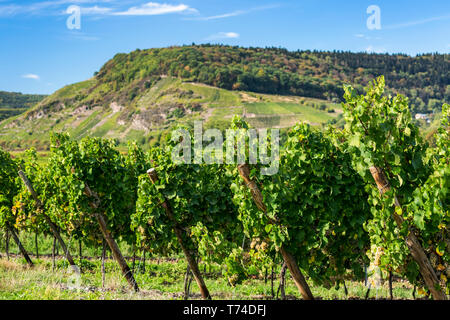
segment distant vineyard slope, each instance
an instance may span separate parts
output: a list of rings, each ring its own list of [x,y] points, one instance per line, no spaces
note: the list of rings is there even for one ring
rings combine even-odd
[[[10,92],[0,91],[0,121],[15,116],[24,112],[31,108],[31,107],[45,98],[45,95],[25,94],[14,92]]]

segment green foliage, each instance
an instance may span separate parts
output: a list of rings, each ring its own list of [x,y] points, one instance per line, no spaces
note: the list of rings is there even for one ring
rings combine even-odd
[[[228,268],[225,274],[235,282],[242,279],[243,268],[239,260],[240,254],[236,240],[242,234],[241,227],[236,218],[236,210],[231,200],[230,179],[223,166],[199,164],[177,164],[172,162],[171,155],[174,145],[173,141],[165,148],[154,148],[149,151],[147,163],[156,169],[159,179],[154,185],[146,174],[139,177],[138,198],[136,208],[136,213],[132,215],[132,229],[137,230],[138,244],[153,254],[167,254],[179,251],[179,244],[174,232],[175,226],[183,230],[183,241],[188,249],[206,261],[228,264]],[[162,203],[166,198],[169,203],[174,215],[175,222],[168,218]],[[237,278],[232,275],[237,274]]]
[[[33,232],[41,232],[47,234],[50,232],[48,224],[42,218],[42,209],[37,209],[35,201],[31,195],[23,182],[16,173],[16,181],[19,191],[14,200],[15,204],[13,208],[13,212],[16,218],[15,225],[18,229]],[[32,148],[27,150],[23,156],[17,160],[18,166],[25,174],[30,181],[33,187],[39,194],[44,191],[47,181],[48,173],[47,169],[38,164],[36,149]]]
[[[433,266],[444,287],[447,286],[448,291],[450,288],[450,284],[448,280],[450,267],[450,215],[449,211],[450,199],[450,145],[448,121],[450,114],[450,106],[446,104],[442,107],[443,111],[442,122],[436,138],[436,147],[428,150],[428,154],[430,159],[430,165],[432,172],[423,185],[419,186],[413,193],[414,200],[408,206],[409,212],[414,212],[413,219],[416,228],[420,229],[420,235],[424,244]]]
[[[16,181],[17,173],[18,168],[16,163],[11,157],[8,153],[0,149],[0,226],[5,228],[5,224],[14,225],[15,221],[15,218],[12,213],[13,202],[14,198],[18,192],[18,189]]]
[[[287,141],[281,151],[279,172],[272,176],[260,175],[259,164],[251,166],[250,177],[257,182],[262,194],[264,203],[267,208],[266,215],[254,204],[250,191],[237,174],[231,189],[234,194],[234,202],[239,208],[239,218],[243,225],[246,233],[251,239],[260,238],[262,242],[259,248],[268,253],[282,246],[286,247],[296,258],[300,267],[316,282],[329,283],[338,280],[350,269],[358,279],[363,277],[361,263],[366,260],[364,252],[369,241],[361,226],[369,216],[368,206],[363,202],[367,197],[361,180],[351,166],[350,156],[341,152],[325,135],[312,129],[308,125],[302,124],[294,127],[288,134]],[[234,119],[234,125],[240,128],[249,128],[239,119]]]
[[[360,95],[349,87],[345,88],[345,128],[343,132],[329,128],[322,133],[305,124],[298,124],[282,136],[279,172],[271,176],[261,174],[262,162],[251,165],[250,176],[259,186],[267,212],[263,212],[255,205],[251,193],[238,174],[237,165],[207,165],[194,163],[195,154],[191,154],[191,165],[174,163],[171,158],[176,142],[170,140],[170,130],[159,131],[158,142],[165,143],[165,147],[155,147],[146,153],[135,143],[130,143],[127,151],[118,152],[116,141],[97,138],[72,139],[66,134],[54,134],[51,139],[52,147],[47,165],[40,165],[35,150],[29,150],[22,159],[14,160],[0,149],[0,227],[8,223],[26,232],[48,233],[48,228],[42,219],[42,213],[49,215],[67,238],[81,240],[91,247],[98,248],[102,238],[94,215],[101,212],[106,217],[108,228],[117,240],[159,256],[167,256],[180,253],[180,246],[174,232],[174,227],[182,229],[184,243],[196,258],[207,264],[223,266],[222,272],[232,286],[247,280],[253,271],[261,273],[279,264],[278,250],[282,246],[294,255],[300,268],[315,282],[328,286],[340,283],[347,275],[359,280],[363,277],[362,265],[372,258],[371,247],[381,248],[380,267],[407,277],[414,284],[423,285],[418,275],[418,269],[408,252],[404,239],[408,232],[415,232],[444,287],[447,283],[450,256],[449,225],[449,179],[450,175],[449,106],[444,104],[441,126],[437,130],[435,146],[429,147],[422,139],[409,111],[407,98],[384,96],[384,78],[379,78],[368,90],[367,95]],[[382,198],[368,169],[371,165],[383,168],[392,187]],[[43,212],[36,210],[34,201],[17,175],[19,169],[24,171],[32,183],[44,206]],[[406,221],[401,229],[397,227],[392,217],[394,196],[398,198],[403,208],[396,211]],[[239,117],[232,119],[232,129],[248,130],[251,126]],[[96,200],[86,195],[86,185],[99,196],[100,206],[96,209],[91,204]],[[151,182],[145,171],[154,167],[160,179],[155,183]],[[175,216],[175,222],[168,217],[162,203],[166,198]],[[281,106],[292,111],[296,106],[285,103]],[[267,142],[268,154],[272,152],[270,135]],[[126,64],[126,56],[119,56],[114,58]],[[267,70],[257,70],[258,76],[263,77]],[[184,75],[196,68],[183,68]],[[190,135],[190,143],[195,144],[194,137]],[[139,60],[140,52],[133,57]]]
[[[448,106],[444,105],[443,127],[439,131],[438,145],[430,150],[420,136],[418,129],[412,122],[407,99],[400,95],[393,98],[384,96],[384,78],[380,77],[368,88],[366,95],[357,95],[351,87],[346,88],[344,109],[346,123],[345,134],[349,144],[348,152],[353,156],[354,165],[371,190],[369,202],[371,206],[372,218],[366,225],[373,245],[382,249],[380,267],[385,270],[394,270],[407,276],[412,283],[421,283],[418,277],[418,266],[413,262],[403,238],[410,232],[414,232],[420,240],[423,247],[437,269],[442,269],[445,261],[449,260],[448,231],[449,218],[448,211],[448,178],[449,174],[448,157],[449,148],[448,137]],[[382,196],[376,187],[369,170],[372,165],[383,169],[392,188]],[[395,196],[403,207],[395,210],[405,221],[402,227],[398,228],[393,218]],[[446,279],[445,274],[442,280],[445,287]],[[439,258],[433,259],[437,251]]]
[[[52,151],[47,168],[51,178],[46,178],[56,190],[46,201],[46,207],[52,218],[67,232],[76,238],[80,238],[93,245],[99,245],[101,237],[95,216],[97,212],[105,215],[108,229],[115,238],[130,242],[135,241],[130,229],[130,215],[134,211],[136,192],[136,173],[130,169],[124,156],[116,150],[114,141],[96,138],[85,138],[78,142],[71,140],[67,134],[54,134],[52,138]],[[100,203],[98,208],[93,208],[92,204],[96,200],[87,196],[85,191],[86,185],[99,196]]]

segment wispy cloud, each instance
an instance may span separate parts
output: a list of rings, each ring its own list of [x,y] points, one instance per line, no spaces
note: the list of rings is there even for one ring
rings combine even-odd
[[[111,13],[113,10],[112,8],[104,7],[92,6],[94,7],[83,7],[81,8],[81,12],[82,14],[91,15],[103,15]]]
[[[364,50],[368,53],[385,53],[387,50],[385,48],[379,47],[375,47],[371,45],[370,45]]]
[[[119,12],[114,12],[113,15],[132,16],[158,15],[168,14],[173,13],[197,13],[197,10],[188,6],[189,5],[181,4],[176,5],[157,3],[153,2],[149,2],[140,6],[132,7],[125,11]]]
[[[14,5],[4,5],[0,6],[0,16],[11,16],[16,14],[20,12],[22,8],[21,6],[16,5],[12,4]]]
[[[148,2],[141,5],[128,8],[123,6],[123,1],[113,0],[57,0],[55,1],[47,1],[39,2],[23,5],[18,5],[14,3],[8,3],[4,5],[0,5],[0,16],[13,16],[19,14],[48,15],[63,15],[67,14],[65,6],[72,5],[79,5],[81,9],[81,14],[92,15],[136,16],[159,15],[174,13],[198,13],[198,10],[185,4],[172,4],[152,2]],[[109,3],[113,5],[104,5]],[[90,4],[94,6],[86,6]]]
[[[238,10],[233,12],[223,14],[205,17],[200,17],[188,19],[189,20],[201,20],[205,21],[212,20],[220,19],[232,17],[242,15],[250,12],[251,11]]]
[[[87,41],[97,41],[101,39],[99,37],[93,36],[82,34],[72,34],[71,37],[78,40]]]
[[[274,5],[261,6],[244,10],[237,10],[232,12],[220,14],[219,15],[207,16],[200,17],[186,18],[186,20],[198,20],[205,21],[221,19],[233,17],[248,14],[252,12],[267,10],[268,10],[280,7],[280,5],[278,4],[272,4]]]
[[[433,17],[425,19],[407,22],[393,25],[383,26],[383,29],[396,29],[410,27],[422,24],[424,24],[436,21],[445,20],[450,19],[450,15],[445,15],[447,16],[443,16]]]
[[[29,73],[31,74],[26,74],[22,75],[22,79],[23,78],[27,79],[40,80],[40,77],[38,75],[34,74]]]
[[[354,37],[361,39],[370,40],[381,40],[382,38],[378,36],[376,37],[368,36],[364,34],[354,34]]]
[[[55,1],[45,1],[30,3],[22,5],[15,4],[6,4],[0,6],[0,16],[13,16],[19,14],[29,14],[36,15],[40,14],[45,15],[54,15],[62,13],[61,7],[65,5],[81,5],[85,4],[106,3],[110,3],[116,0],[57,0]]]
[[[240,37],[240,34],[239,34],[235,32],[219,32],[208,37],[206,40],[210,40],[227,39],[236,39]]]

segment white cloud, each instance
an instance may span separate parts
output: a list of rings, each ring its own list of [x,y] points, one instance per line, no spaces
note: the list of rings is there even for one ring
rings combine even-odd
[[[38,75],[34,74],[30,74],[32,73],[28,74],[22,75],[22,79],[23,78],[27,79],[40,80],[40,77]]]
[[[14,15],[20,12],[21,10],[21,6],[13,5],[3,5],[5,6],[0,6],[0,16],[9,16]]]
[[[107,15],[126,16],[137,16],[160,15],[174,13],[182,13],[189,14],[198,13],[198,10],[185,4],[172,4],[153,2],[148,2],[141,5],[128,8],[123,6],[127,2],[123,1],[121,3],[117,0],[57,0],[53,1],[45,1],[22,5],[18,5],[14,3],[2,5],[0,5],[0,16],[13,16],[19,14],[48,15],[67,15],[66,6],[71,5],[77,5],[81,7],[81,14],[101,16]],[[101,3],[109,3],[113,6],[98,5]],[[89,4],[94,5],[89,7]],[[122,8],[119,9],[120,4]]]
[[[364,34],[354,34],[355,37],[360,39],[371,40],[380,40],[383,38],[378,36],[376,37],[368,36]]]
[[[115,0],[57,0],[55,1],[44,1],[23,5],[11,4],[7,4],[0,7],[0,16],[12,16],[18,14],[60,14],[62,10],[56,9],[69,4],[78,5],[93,3],[109,3]]]
[[[142,15],[140,16],[147,15],[160,15],[172,13],[193,13],[198,12],[196,9],[192,8],[187,5],[183,4],[176,5],[156,3],[154,2],[149,2],[137,7],[132,7],[125,11],[112,13],[115,15],[124,15],[135,16]]]
[[[229,13],[227,13],[219,15],[204,17],[193,18],[192,20],[201,20],[205,21],[212,20],[220,19],[237,16],[242,15],[247,13],[248,11],[247,11],[240,10]]]
[[[404,23],[382,27],[385,29],[396,29],[414,26],[431,22],[437,21],[450,19],[450,15],[446,15],[448,16],[442,16],[429,18],[421,20],[412,21]]]
[[[386,53],[387,50],[385,48],[379,47],[375,47],[371,45],[370,45],[364,50],[368,53],[376,53],[378,54],[382,53]]]
[[[112,10],[111,8],[94,6],[95,7],[81,7],[81,12],[82,14],[93,15],[97,15],[108,14],[113,11]]]
[[[86,35],[82,34],[73,34],[72,37],[79,40],[88,41],[96,41],[100,40],[100,38],[95,36]]]
[[[240,35],[238,33],[232,32],[228,32],[224,33],[220,33],[223,34],[224,37],[229,38],[239,38]]]
[[[236,39],[240,37],[240,34],[239,34],[235,32],[220,32],[215,34],[214,34],[208,37],[206,40],[227,39]]]
[[[238,16],[247,14],[252,12],[272,9],[280,7],[280,5],[278,4],[275,4],[271,5],[261,6],[244,10],[238,10],[231,12],[218,15],[208,16],[204,17],[188,18],[185,20],[200,20],[205,21],[221,19]]]

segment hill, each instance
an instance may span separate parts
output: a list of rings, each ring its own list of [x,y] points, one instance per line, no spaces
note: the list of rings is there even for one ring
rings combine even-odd
[[[301,120],[317,125],[336,119],[341,112],[340,106],[328,101],[311,98],[263,94],[241,91],[231,91],[193,82],[185,82],[177,78],[163,76],[144,92],[130,105],[119,96],[106,106],[86,103],[72,105],[63,103],[94,85],[97,80],[92,79],[63,88],[41,102],[40,106],[23,115],[6,120],[0,124],[0,146],[10,150],[19,150],[33,146],[41,150],[47,150],[50,131],[68,131],[74,138],[81,138],[87,135],[101,137],[114,138],[123,143],[129,140],[136,140],[142,144],[152,144],[161,142],[175,123],[192,124],[194,120],[203,120],[206,127],[225,129],[234,114],[241,114],[254,126],[260,128],[271,127],[286,128]]]
[[[156,77],[164,74],[229,90],[243,90],[261,93],[304,96],[339,102],[342,98],[344,83],[351,83],[360,90],[375,78],[381,75],[385,76],[389,93],[402,93],[410,98],[412,107],[415,112],[424,112],[439,108],[443,101],[450,101],[450,55],[432,54],[417,56],[339,52],[296,51],[292,52],[277,48],[242,48],[238,47],[203,45],[144,50],[137,50],[128,54],[118,54],[101,68],[97,76],[100,86],[109,91],[120,91],[124,89],[131,100],[142,89],[151,85]],[[129,83],[140,84],[132,90],[129,90]]]
[[[16,115],[20,114],[26,111],[46,97],[45,95],[24,94],[15,92],[10,92],[0,91],[0,121]]]
[[[444,101],[450,101],[450,55],[433,54],[418,56],[337,52],[298,51],[292,52],[277,48],[246,48],[212,45],[193,46],[189,46],[142,50],[137,50],[127,54],[117,54],[100,69],[91,79],[62,88],[44,99],[35,107],[23,114],[0,122],[0,145],[9,149],[18,149],[33,146],[44,149],[48,147],[48,135],[50,131],[68,130],[76,139],[88,135],[116,138],[120,143],[132,139],[145,143],[158,143],[176,121],[189,123],[197,119],[206,120],[206,126],[224,128],[233,114],[243,114],[255,127],[288,127],[298,120],[305,120],[315,124],[337,120],[340,110],[339,105],[343,92],[342,86],[347,82],[360,90],[376,76],[385,75],[388,93],[401,93],[409,97],[413,112],[426,112],[437,111]]]

